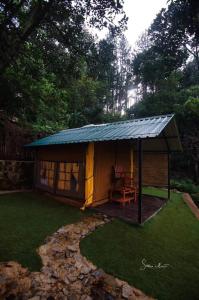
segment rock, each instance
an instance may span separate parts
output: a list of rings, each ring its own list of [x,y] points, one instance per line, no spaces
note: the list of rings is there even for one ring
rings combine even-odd
[[[78,277],[77,274],[73,274],[69,273],[68,272],[67,277],[70,282],[74,282],[77,278]]]
[[[81,291],[82,287],[82,283],[80,281],[76,281],[70,285],[70,290],[71,290],[77,293],[78,295]]]
[[[68,300],[79,300],[79,298],[75,293],[71,293],[73,294],[68,295]]]
[[[77,252],[79,249],[79,245],[77,244],[72,244],[74,245],[69,245],[67,246],[67,250],[71,251],[72,252]]]
[[[88,266],[82,266],[81,271],[80,270],[81,274],[87,275],[91,270],[92,272],[92,269]]]
[[[101,269],[98,269],[93,272],[92,273],[92,274],[95,278],[96,280],[100,280],[105,277],[106,273]]]
[[[80,299],[81,300],[92,300],[92,298],[88,295],[82,295]]]
[[[122,291],[122,296],[126,299],[130,299],[131,297],[131,300],[136,299],[136,297],[135,297],[133,292],[133,288],[127,284],[125,284],[124,286],[123,284]]]
[[[16,298],[19,294],[23,293],[27,293],[30,289],[31,285],[31,280],[29,277],[30,274],[27,269],[22,267],[21,265],[16,262],[12,262],[5,263],[1,263],[0,266],[0,274],[1,282],[0,295],[0,299],[8,299],[12,296]]]

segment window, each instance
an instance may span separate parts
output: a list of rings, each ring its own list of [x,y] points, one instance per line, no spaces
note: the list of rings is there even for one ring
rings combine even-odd
[[[52,188],[54,187],[54,180],[55,166],[55,162],[44,161],[40,161],[39,166],[39,184],[45,186]]]
[[[79,192],[79,178],[80,168],[79,163],[78,163],[63,162],[59,163],[58,182],[57,186],[58,190],[64,191]]]
[[[37,180],[37,185],[41,188],[50,191],[52,191],[57,194],[64,195],[72,197],[83,198],[84,194],[84,170],[82,162],[69,162],[43,161],[39,161],[38,165]]]

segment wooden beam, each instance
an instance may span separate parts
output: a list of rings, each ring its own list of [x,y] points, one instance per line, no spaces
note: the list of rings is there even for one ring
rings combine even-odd
[[[164,135],[160,136],[152,137],[147,137],[141,138],[146,140],[150,139],[154,140],[155,139],[161,139],[159,140],[164,139],[165,139],[165,137],[168,139],[175,139],[179,137],[177,136],[169,136]]]
[[[168,201],[170,198],[170,153],[168,150]]]
[[[170,198],[170,147],[166,136],[164,135],[163,134],[165,142],[165,143],[167,147],[167,157],[168,163],[167,161],[168,174],[167,172],[168,176],[167,174],[168,178],[167,179],[168,183],[167,187],[168,197],[168,201]]]
[[[141,224],[142,222],[142,139],[138,139],[138,223]]]

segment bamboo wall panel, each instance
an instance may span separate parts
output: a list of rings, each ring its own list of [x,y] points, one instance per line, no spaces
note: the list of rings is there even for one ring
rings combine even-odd
[[[143,170],[143,185],[154,186],[167,186],[168,182],[168,161],[167,154],[157,153],[143,153],[143,162],[142,166]],[[134,157],[135,171],[134,176],[135,174],[135,180],[137,183],[138,170],[137,165],[138,167],[137,160],[137,153],[135,153]]]

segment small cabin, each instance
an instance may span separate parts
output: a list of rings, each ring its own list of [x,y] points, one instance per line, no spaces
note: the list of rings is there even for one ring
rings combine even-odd
[[[137,188],[137,200],[141,202],[142,192],[142,186],[169,187],[169,161],[170,153],[176,151],[181,151],[181,145],[174,115],[162,115],[145,118],[142,118],[97,125],[92,124],[77,128],[63,130],[50,136],[35,141],[27,146],[35,149],[35,187],[53,194],[57,196],[62,196],[73,200],[79,203],[81,207],[97,206],[110,200],[110,192],[117,177],[125,177],[130,178],[133,183]]]

